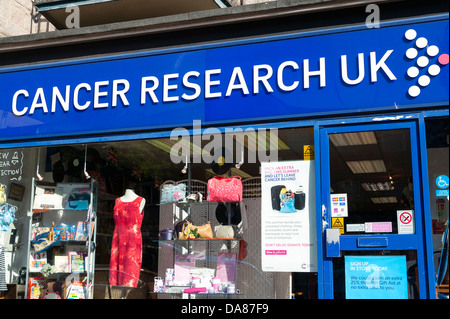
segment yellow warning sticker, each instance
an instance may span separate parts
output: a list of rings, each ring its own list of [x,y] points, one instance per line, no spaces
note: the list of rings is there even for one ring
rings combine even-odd
[[[314,160],[314,145],[304,145],[304,160]]]
[[[344,218],[342,217],[338,217],[336,218],[332,218],[332,228],[339,229],[339,233],[342,234],[344,234]]]

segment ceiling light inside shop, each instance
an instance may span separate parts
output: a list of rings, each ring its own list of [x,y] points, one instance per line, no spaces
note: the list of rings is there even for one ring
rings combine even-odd
[[[371,198],[372,202],[375,204],[387,204],[396,203],[398,202],[396,197],[392,196],[388,197],[375,197]]]
[[[233,168],[230,169],[230,171],[225,174],[222,174],[228,176],[228,173],[230,173],[232,177],[233,176],[239,176],[244,179],[252,177],[252,176],[240,169],[237,169],[233,167]],[[206,169],[205,171],[212,176],[216,176],[218,175],[211,170],[213,169]]]
[[[364,161],[347,161],[346,163],[352,172],[356,174],[377,173],[386,172],[386,168],[383,160],[366,160]]]
[[[373,131],[369,131],[367,132],[356,132],[348,133],[334,134],[330,134],[329,137],[334,146],[338,147],[342,146],[365,145],[377,144],[377,140]]]
[[[172,147],[174,145],[166,142],[162,142],[161,140],[147,140],[146,142],[151,145],[165,152],[170,153]]]
[[[243,132],[244,138],[244,144],[245,148],[251,151],[256,151],[261,148],[258,142],[264,147],[266,151],[275,150],[275,149],[282,150],[290,150],[289,146],[280,139],[277,135],[277,131],[273,132],[270,130],[259,130],[254,132],[248,131]],[[265,138],[265,144],[263,143]]]
[[[177,140],[167,140],[169,139],[160,140],[154,139],[156,140],[146,140],[147,143],[161,150],[170,154],[172,149],[175,144],[179,143],[176,148],[178,150],[181,148],[189,148],[190,150],[190,154],[199,155],[204,153],[203,149],[199,146],[190,142],[186,141],[185,139]]]
[[[369,191],[387,191],[391,190],[391,184],[388,182],[379,182],[377,183],[362,183],[361,185],[364,190]]]

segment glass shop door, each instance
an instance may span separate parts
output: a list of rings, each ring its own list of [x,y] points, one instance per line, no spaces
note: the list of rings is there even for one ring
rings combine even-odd
[[[323,223],[323,284],[324,298],[337,299],[404,299],[427,298],[426,261],[423,229],[421,177],[419,160],[416,122],[399,122],[397,123],[359,125],[321,128],[320,132],[322,215]]]

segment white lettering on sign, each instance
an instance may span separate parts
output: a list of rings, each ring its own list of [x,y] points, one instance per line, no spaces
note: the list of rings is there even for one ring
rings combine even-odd
[[[290,85],[286,85],[284,82],[284,69],[288,66],[294,70],[298,70],[299,68],[298,64],[296,62],[292,61],[287,61],[282,63],[279,67],[277,71],[277,79],[278,87],[282,90],[288,92],[288,91],[292,91],[296,89],[299,83],[299,81],[295,81]]]
[[[379,69],[381,68],[391,81],[392,81],[397,79],[385,63],[387,59],[393,51],[394,50],[388,50],[378,62],[376,60],[376,52],[370,52],[370,58],[371,78],[371,82],[377,82],[377,74]]]
[[[341,59],[341,72],[343,81],[347,84],[352,85],[356,85],[360,83],[364,78],[365,74],[364,59],[364,54],[359,52],[358,57],[358,77],[354,80],[349,79],[348,74],[347,60],[347,56],[342,54]]]
[[[272,76],[273,74],[273,70],[271,66],[266,64],[263,65],[258,65],[254,66],[253,71],[253,90],[254,94],[258,94],[259,92],[259,88],[260,82],[264,87],[266,91],[266,92],[270,93],[274,92],[268,81]],[[260,75],[260,70],[265,70],[265,75]]]
[[[249,90],[246,83],[244,76],[240,67],[239,67],[234,68],[234,69],[231,77],[229,83],[225,96],[230,96],[233,90],[241,90],[244,95],[248,95],[249,94]],[[238,79],[238,83],[236,84],[235,85],[236,79]]]
[[[325,57],[321,57],[316,60],[304,59],[300,61],[294,61],[290,60],[282,62],[276,67],[266,64],[253,65],[250,70],[239,67],[234,67],[230,74],[220,69],[206,69],[203,73],[196,71],[189,71],[183,74],[175,73],[164,74],[159,76],[147,75],[140,78],[140,105],[164,103],[183,101],[192,101],[199,98],[210,99],[228,97],[234,94],[240,94],[244,96],[255,95],[260,93],[269,94],[274,93],[273,81],[278,89],[284,92],[292,92],[298,90],[305,90],[310,88],[312,79],[318,80],[316,85],[321,88],[327,87],[327,62]],[[12,112],[16,116],[32,115],[38,113],[46,115],[55,113],[61,110],[66,113],[72,109],[78,111],[84,111],[90,108],[97,109],[115,108],[120,105],[127,108],[130,104],[128,93],[131,88],[130,80],[126,79],[116,79],[111,81],[106,80],[89,83],[84,82],[63,87],[54,86],[50,90],[40,87],[33,89],[20,89],[13,93],[11,107]],[[393,50],[388,50],[379,58],[376,52],[369,52],[369,66],[366,67],[364,53],[358,53],[357,76],[350,77],[348,73],[348,59],[353,58],[346,55],[341,55],[340,64],[340,75],[343,82],[352,86],[360,84],[366,76],[366,69],[370,70],[370,83],[378,82],[378,73],[383,72],[391,82],[397,79],[388,66],[387,61]]]
[[[31,115],[40,110],[44,114],[51,113],[55,113],[59,104],[64,112],[69,112],[72,97],[73,107],[79,111],[83,111],[89,108],[93,103],[93,108],[106,108],[110,107],[108,97],[109,93],[107,89],[110,84],[110,81],[100,81],[94,83],[94,89],[91,97],[92,88],[90,84],[86,83],[79,83],[71,92],[71,86],[68,84],[62,92],[57,86],[53,87],[50,96],[51,96],[50,111],[48,102],[43,88],[38,88],[34,94],[32,102],[30,106],[19,106],[18,102],[23,102],[23,100],[27,100],[30,95],[28,91],[23,89],[16,91],[13,96],[12,105],[12,110],[15,116],[22,116],[28,113]],[[130,88],[129,82],[124,79],[118,79],[113,81],[111,99],[111,107],[117,106],[119,98],[124,106],[128,106],[130,104],[126,96],[126,94]]]
[[[324,87],[326,86],[325,73],[325,59],[326,58],[322,57],[319,60],[319,70],[315,71],[310,71],[309,68],[309,60],[307,59],[306,58],[303,62],[304,71],[303,74],[304,84],[303,86],[305,89],[310,87],[309,80],[311,75],[312,76],[319,76],[320,82],[320,87]]]
[[[23,168],[24,156],[23,151],[8,151],[0,152],[0,177],[7,177],[10,181],[14,180],[19,181],[22,179],[22,172]]]
[[[175,74],[168,74],[164,75],[164,82],[163,89],[164,87],[163,94],[163,102],[171,102],[178,101],[180,97],[176,96],[169,96],[169,91],[173,91],[177,89],[178,88],[178,84],[173,84],[175,82],[170,80],[175,80],[178,79],[179,75],[178,73]],[[168,84],[171,81],[172,84]]]

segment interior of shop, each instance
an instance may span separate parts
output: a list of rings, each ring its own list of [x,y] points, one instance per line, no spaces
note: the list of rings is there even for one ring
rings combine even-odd
[[[7,282],[16,282],[19,275],[19,269],[24,267],[23,260],[12,255],[24,253],[26,245],[26,216],[31,180],[34,176],[40,185],[52,185],[56,183],[76,183],[88,181],[86,173],[98,181],[97,233],[95,262],[96,266],[94,298],[160,298],[152,293],[155,277],[163,275],[163,271],[158,267],[161,249],[158,243],[161,231],[160,214],[160,186],[169,181],[206,181],[216,175],[240,176],[242,180],[260,178],[261,155],[254,160],[249,154],[258,142],[246,136],[242,147],[235,136],[232,149],[221,148],[217,154],[210,152],[212,163],[206,163],[190,156],[191,163],[186,166],[185,162],[173,163],[171,156],[174,147],[184,145],[193,154],[199,154],[211,148],[212,137],[199,139],[190,138],[185,144],[179,144],[182,139],[161,138],[41,147],[25,150],[35,152],[36,161],[25,161],[23,168],[23,178],[14,181],[5,173],[0,182],[11,189],[11,184],[28,188],[21,199],[11,195],[10,202],[17,206],[15,239],[11,241],[20,244],[10,246],[12,270]],[[401,130],[341,134],[330,137],[331,193],[348,193],[349,223],[392,221],[392,233],[398,233],[395,211],[401,206],[413,208],[408,189],[411,175],[410,135]],[[137,289],[111,289],[108,284],[108,275],[112,238],[114,230],[113,208],[115,198],[122,196],[127,188],[133,188],[137,194],[146,200],[141,230],[143,241],[141,276]],[[242,291],[251,286],[250,281],[257,281],[268,287],[266,292],[259,295],[248,290],[245,298],[252,297],[274,298],[278,290],[278,296],[302,298],[315,298],[317,294],[317,274],[294,273],[282,278],[280,274],[261,272],[258,255],[245,261],[245,267],[251,268],[254,273],[238,278],[244,282],[239,283]],[[299,160],[313,160],[314,131],[311,127],[259,132],[257,141],[266,147],[265,155],[276,154],[276,161]],[[427,134],[429,153],[438,151],[440,157],[430,159],[430,180],[442,161],[448,163],[448,123],[445,118],[427,122]],[[437,216],[432,204],[432,214],[437,223],[444,223],[449,210]],[[249,251],[260,251],[260,242],[252,239],[247,241]],[[248,220],[260,231],[257,212]],[[185,155],[179,147],[178,157],[182,159]],[[285,284],[283,288],[276,287],[277,280]],[[15,150],[2,150],[2,154],[11,153]],[[226,145],[223,133],[220,145]],[[257,191],[252,193],[252,198],[258,198]],[[434,247],[439,250],[439,244],[437,239]],[[436,229],[436,239],[440,234]],[[260,181],[254,188],[260,187]],[[244,154],[243,159],[238,156]]]
[[[226,145],[225,134],[205,137],[201,140],[200,147],[195,144],[196,140],[192,138],[188,140],[166,138],[89,144],[87,150],[87,171],[92,176],[98,176],[101,193],[117,197],[123,195],[125,189],[132,185],[137,193],[146,199],[144,218],[141,229],[144,243],[140,289],[130,290],[126,292],[130,298],[139,296],[148,284],[153,285],[154,276],[163,276],[164,269],[158,264],[162,250],[157,241],[163,228],[160,218],[162,207],[160,203],[160,192],[162,184],[182,181],[189,185],[189,178],[193,187],[196,181],[204,182],[216,175],[239,176],[243,180],[258,179],[256,186],[260,184],[260,154],[256,152],[257,144],[261,143],[266,151],[265,155],[270,155],[282,160],[303,160],[304,145],[314,145],[312,128],[298,128],[275,131],[264,130],[255,134],[247,134],[241,145],[234,135],[232,148],[221,147],[216,155],[210,143],[215,140],[216,145]],[[98,268],[108,269],[110,260],[111,242],[114,225],[111,212],[113,207],[99,208],[96,261]],[[51,171],[54,175],[54,166],[72,162],[76,158],[84,157],[85,145],[76,145],[52,149],[53,154],[61,153],[66,163],[53,163]],[[259,256],[250,262],[250,269],[257,269],[258,278],[266,287],[265,297],[273,297],[276,289],[273,283],[274,274],[267,275],[260,271]],[[171,158],[171,150],[179,145],[186,146],[190,153],[190,162],[187,166],[181,148],[179,154],[182,162],[174,164]],[[65,179],[70,179],[66,171],[70,171],[72,176],[82,176],[83,172],[81,163],[78,168],[70,168],[66,170]],[[248,250],[259,250],[260,245],[259,241],[248,242]],[[205,163],[204,149],[212,149],[210,163]],[[289,276],[283,279],[288,284],[283,293],[289,297]],[[206,189],[202,188],[203,201],[206,201]],[[255,280],[254,275],[248,275],[244,280]],[[106,271],[103,275],[104,284],[107,284]],[[259,197],[258,189],[251,197]],[[104,205],[111,205],[112,201],[106,201]],[[52,157],[47,150],[47,159]],[[307,281],[303,288],[310,285]],[[147,291],[154,290],[152,285]],[[100,281],[96,273],[96,282]],[[201,159],[193,159],[199,155]],[[103,290],[97,288],[97,293]],[[255,230],[260,235],[259,229]],[[114,290],[108,293],[114,294]],[[302,295],[306,296],[306,290]]]

